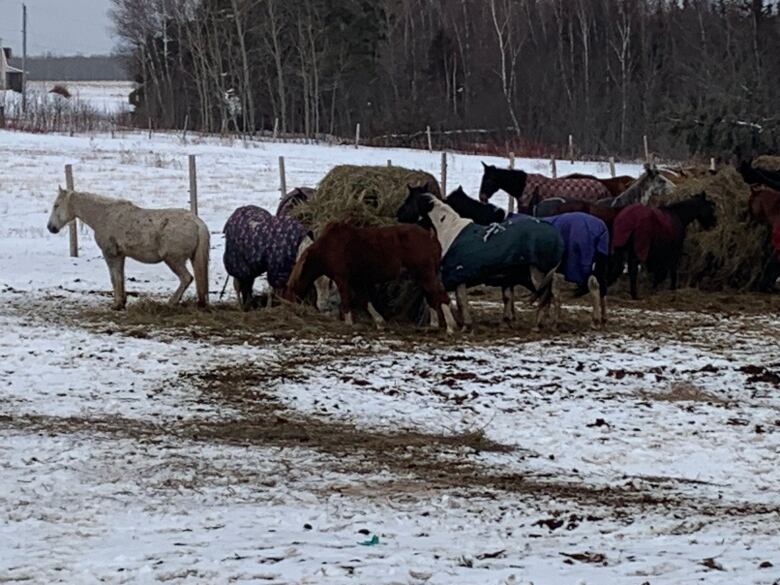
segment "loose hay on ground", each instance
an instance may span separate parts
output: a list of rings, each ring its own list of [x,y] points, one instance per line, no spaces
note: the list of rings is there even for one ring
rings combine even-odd
[[[767,247],[768,229],[752,220],[748,213],[749,187],[733,166],[722,168],[717,174],[688,179],[680,183],[673,194],[661,203],[669,203],[686,199],[702,191],[716,204],[717,225],[711,230],[701,230],[696,223],[690,226],[686,240],[684,255],[681,265],[681,272],[688,274],[692,283],[706,289],[715,290],[731,287],[744,290],[754,287],[760,280],[768,253]]]

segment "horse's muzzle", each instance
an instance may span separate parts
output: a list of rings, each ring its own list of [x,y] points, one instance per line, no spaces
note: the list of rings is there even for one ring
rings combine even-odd
[[[487,203],[489,200],[489,196],[483,193],[480,193],[479,196],[479,200],[483,203]]]
[[[59,232],[59,228],[50,223],[46,225],[48,226],[47,227],[48,231],[53,234],[57,234]]]

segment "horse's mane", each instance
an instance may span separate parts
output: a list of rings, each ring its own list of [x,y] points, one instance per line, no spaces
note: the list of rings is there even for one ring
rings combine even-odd
[[[136,206],[133,202],[127,199],[111,197],[90,192],[64,189],[68,193],[88,198],[100,203],[104,203],[108,204],[113,203],[124,203]]]

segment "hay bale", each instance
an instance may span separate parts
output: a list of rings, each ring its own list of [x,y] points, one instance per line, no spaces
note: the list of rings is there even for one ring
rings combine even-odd
[[[755,168],[767,171],[780,172],[780,156],[770,155],[762,155],[752,160],[752,166]]]
[[[396,223],[395,215],[398,209],[408,195],[407,185],[420,185],[427,184],[432,193],[441,198],[441,191],[437,180],[429,173],[397,167],[341,165],[333,168],[322,180],[317,188],[316,196],[297,206],[291,213],[318,234],[330,221],[348,220],[356,225],[367,226],[382,226]]]
[[[688,198],[702,191],[716,204],[717,225],[713,229],[704,231],[695,223],[689,227],[685,245],[684,256],[679,269],[688,274],[692,283],[711,290],[720,290],[727,287],[746,289],[754,287],[760,280],[767,257],[768,228],[755,222],[749,217],[748,206],[750,188],[733,166],[726,166],[714,175],[705,175],[685,180],[678,185],[673,194],[660,203],[670,203]]]

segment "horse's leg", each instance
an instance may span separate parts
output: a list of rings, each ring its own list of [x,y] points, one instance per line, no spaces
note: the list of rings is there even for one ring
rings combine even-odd
[[[266,301],[266,308],[271,308],[273,304],[273,299],[276,293],[276,292],[273,288],[269,288]]]
[[[428,270],[421,270],[418,277],[424,292],[427,304],[431,308],[432,324],[433,322],[433,315],[436,315],[436,326],[438,329],[438,316],[436,307],[440,307],[446,324],[446,331],[448,335],[453,334],[457,325],[450,306],[449,297],[438,275],[437,270],[432,267]]]
[[[125,308],[126,304],[126,296],[124,282],[124,273],[125,257],[120,255],[115,256],[104,256],[108,266],[114,294],[114,299],[113,308],[116,310],[121,310]]]
[[[674,291],[677,289],[678,281],[678,275],[679,255],[675,253],[671,258],[669,268],[670,286],[670,290]]]
[[[594,274],[588,277],[587,285],[591,296],[592,308],[592,325],[597,328],[602,321],[600,313],[601,308],[600,295],[600,289],[598,281]]]
[[[511,324],[514,318],[513,311],[514,308],[513,289],[512,287],[502,287],[502,298],[504,305],[504,312],[503,319],[506,324]]]
[[[367,310],[371,316],[378,330],[384,329],[386,325],[386,322],[382,315],[378,312],[369,300],[366,304]]]
[[[637,288],[638,266],[639,263],[635,253],[631,247],[628,251],[628,269],[630,284],[630,294],[632,299],[636,300],[638,299]]]
[[[241,286],[238,278],[233,277],[233,283],[239,307],[243,309],[244,303],[243,305]]]
[[[353,320],[351,308],[350,286],[346,279],[340,276],[337,276],[333,279],[339,292],[340,298],[340,309],[341,315],[347,325],[352,326],[353,324]]]
[[[180,284],[169,300],[169,304],[176,305],[180,302],[184,293],[193,280],[193,277],[188,270],[186,266],[186,260],[166,258],[164,260],[166,264],[179,278]]]
[[[429,315],[429,325],[431,329],[438,329],[440,324],[439,325],[439,320],[438,309],[434,306],[427,304]]]
[[[552,299],[554,310],[554,316],[553,327],[557,330],[560,320],[561,320],[562,306],[561,298],[562,284],[565,280],[563,275],[556,272],[553,278],[552,293]]]
[[[466,285],[461,283],[456,289],[456,296],[457,304],[463,319],[464,327],[471,327],[473,322],[467,296]]]
[[[599,289],[600,305],[600,320],[602,325],[606,324],[607,319],[606,304],[607,304],[608,284],[609,256],[600,253],[596,253],[594,273]]]

